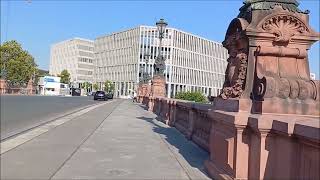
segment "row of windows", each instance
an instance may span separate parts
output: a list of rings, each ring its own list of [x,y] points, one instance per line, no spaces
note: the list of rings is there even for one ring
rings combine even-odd
[[[191,84],[205,86],[218,87],[222,87],[224,80],[224,75],[210,72],[207,72],[190,69],[187,69],[173,66],[172,78],[172,82],[179,83],[187,84]]]
[[[89,52],[79,51],[79,54],[80,56],[84,56],[93,58],[94,57],[94,53],[93,52]]]
[[[51,53],[51,57],[56,59],[60,58],[59,59],[63,58],[72,57],[77,55],[77,51],[67,51],[63,52]]]
[[[136,61],[137,61],[136,55],[133,53],[135,52],[132,47],[128,47],[130,48],[117,49],[108,51],[100,52],[102,53],[97,53],[96,56],[97,61],[96,66],[107,66],[122,65],[134,63]]]
[[[92,51],[95,49],[92,47],[79,44],[78,43],[77,48],[81,50]]]
[[[78,57],[78,62],[92,63],[93,63],[93,59],[86,58],[80,57],[79,59]]]
[[[92,77],[88,76],[83,76],[79,75],[78,77],[77,75],[77,81],[91,82],[92,81]]]
[[[77,74],[84,75],[93,75],[93,71],[83,70],[77,70]]]
[[[141,44],[140,61],[140,62],[144,62],[146,57],[145,56],[145,55],[149,55],[148,59],[149,61],[152,60],[156,59],[158,55],[158,50],[159,48],[155,46],[142,46]],[[162,54],[165,58],[166,59],[170,59],[171,55],[170,57],[171,52],[171,48],[167,47],[163,47],[161,48],[162,50]]]
[[[126,80],[134,81],[136,80],[137,68],[138,67],[134,64],[130,64],[128,65],[109,66],[103,67],[98,67],[96,70],[96,77],[98,80],[98,81],[102,79],[103,81],[107,80],[116,81],[128,81]]]
[[[78,68],[89,69],[94,69],[94,66],[89,64],[86,64],[78,63]]]
[[[64,57],[66,58],[58,57],[54,57],[56,58],[51,58],[50,60],[51,64],[55,67],[64,68],[76,68],[77,64],[77,58],[71,57]]]
[[[225,60],[217,59],[211,56],[207,56],[193,52],[180,50],[181,49],[173,49],[173,55],[172,61],[173,65],[192,68],[221,73],[224,73],[227,65],[227,61]]]
[[[75,47],[74,43],[70,42],[65,42],[65,43],[57,45],[54,45],[51,50],[51,54],[75,54],[76,50],[76,45]]]
[[[146,27],[142,27],[140,33],[140,43],[143,44],[150,45],[154,45],[158,43],[159,38],[159,34],[157,29],[155,28]],[[167,28],[166,31],[163,36],[163,40],[167,39],[171,39],[172,37],[171,33],[173,32]]]
[[[174,31],[174,33],[173,46],[176,47],[189,50],[195,52],[208,55],[213,56],[220,58],[226,59],[228,54],[226,49],[220,44],[215,43],[198,37],[181,32],[177,31]]]
[[[138,36],[138,30],[137,28],[133,30],[130,30],[107,36],[100,38],[95,41],[95,50],[98,52],[103,50],[107,50],[114,49],[122,48],[130,46],[134,46],[136,44]]]

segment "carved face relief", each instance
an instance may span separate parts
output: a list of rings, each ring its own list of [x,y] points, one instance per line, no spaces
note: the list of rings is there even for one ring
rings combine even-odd
[[[247,41],[243,40],[246,39],[240,35],[240,32],[236,32],[235,34],[230,35],[224,43],[224,45],[228,50],[229,54],[228,65],[226,71],[226,77],[221,96],[223,99],[234,98],[240,97],[243,91],[244,86],[246,77],[247,61]]]
[[[262,25],[262,29],[275,35],[275,37],[274,42],[275,42],[287,45],[291,40],[291,38],[295,35],[299,34],[303,34],[307,32],[309,32],[309,30],[305,24],[299,19],[298,18],[291,15],[285,14],[279,14],[268,18],[264,21]]]

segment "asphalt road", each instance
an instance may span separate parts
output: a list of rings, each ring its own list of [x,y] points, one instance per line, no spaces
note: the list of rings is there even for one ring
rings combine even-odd
[[[92,97],[68,97],[46,96],[1,96],[1,140],[30,128],[58,117],[63,115],[77,110],[81,108],[92,104],[99,103],[99,102],[93,100]]]

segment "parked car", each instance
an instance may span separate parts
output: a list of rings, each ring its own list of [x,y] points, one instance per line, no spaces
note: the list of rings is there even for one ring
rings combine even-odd
[[[107,95],[106,95],[108,99],[113,99],[113,93],[107,93]]]
[[[71,95],[74,96],[80,96],[81,94],[81,89],[79,88],[71,88]]]
[[[87,92],[87,94],[85,95],[90,96],[94,96],[94,92]]]
[[[97,91],[94,95],[94,100],[102,100],[106,101],[108,99],[106,93],[103,91]]]

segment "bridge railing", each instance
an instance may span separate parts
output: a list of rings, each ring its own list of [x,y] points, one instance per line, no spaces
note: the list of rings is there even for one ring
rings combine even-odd
[[[291,178],[309,179],[316,178],[320,176],[318,169],[320,168],[320,123],[319,118],[311,117],[297,117],[292,115],[264,116],[242,112],[226,112],[214,109],[214,105],[208,104],[200,104],[192,102],[175,99],[171,99],[160,97],[140,97],[144,105],[148,106],[149,110],[158,115],[157,119],[180,131],[186,138],[192,141],[211,154],[210,161],[206,161],[206,167],[212,166],[227,177],[240,177],[256,179],[263,177],[272,179],[277,178]]]

